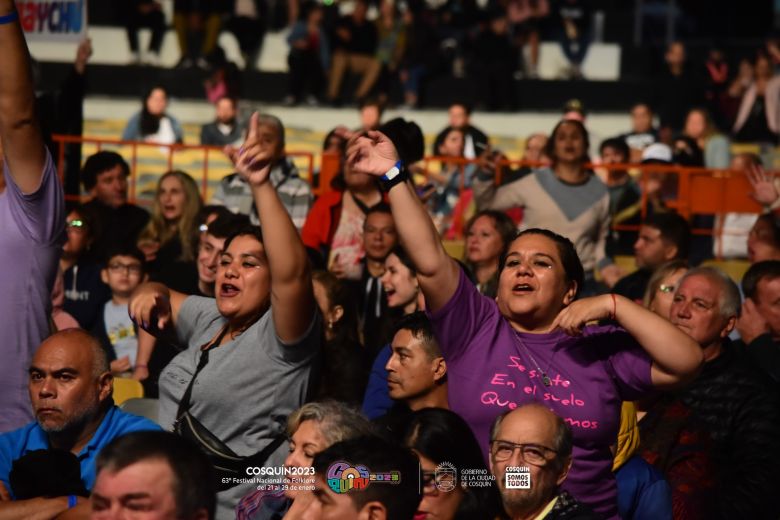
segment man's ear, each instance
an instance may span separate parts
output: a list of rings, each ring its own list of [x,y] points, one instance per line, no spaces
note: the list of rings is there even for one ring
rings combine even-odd
[[[564,463],[563,467],[556,481],[557,485],[561,485],[565,481],[567,477],[572,464],[572,457],[568,457]]]
[[[100,272],[101,280],[104,284],[108,285],[108,273],[106,268],[102,268]]]
[[[720,337],[723,338],[727,337],[735,327],[737,322],[737,316],[733,316],[728,319],[726,324],[720,333]]]
[[[667,246],[664,251],[664,255],[665,261],[669,261],[675,259],[678,253],[678,247],[673,244],[667,243]]]
[[[380,501],[372,501],[367,503],[363,506],[358,514],[358,520],[386,520],[388,515],[386,508]]]
[[[434,381],[437,383],[441,381],[446,376],[447,370],[446,360],[442,357],[438,357],[433,360],[434,374]]]
[[[109,372],[105,372],[100,376],[98,380],[99,390],[99,399],[101,402],[108,398],[111,394],[113,389],[113,375]]]

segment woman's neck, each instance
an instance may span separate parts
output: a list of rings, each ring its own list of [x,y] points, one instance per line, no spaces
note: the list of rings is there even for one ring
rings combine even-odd
[[[575,184],[583,182],[588,177],[586,172],[582,167],[582,163],[578,162],[560,162],[556,163],[554,170],[555,175],[561,180],[568,183]]]
[[[403,306],[403,311],[404,315],[412,314],[413,313],[417,311],[419,307],[418,304],[417,297],[415,297],[412,301],[408,303]]]
[[[511,317],[504,314],[511,327],[517,332],[535,334],[543,334],[552,332],[554,329],[552,326],[558,313],[557,312],[553,315],[544,317],[537,314],[531,314],[520,316]]]
[[[492,261],[490,262],[482,262],[475,265],[475,270],[474,274],[478,282],[481,284],[487,283],[496,273],[498,268],[497,261]]]

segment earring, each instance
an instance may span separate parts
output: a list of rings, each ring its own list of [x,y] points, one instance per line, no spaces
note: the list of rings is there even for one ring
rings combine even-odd
[[[327,326],[328,331],[333,329],[333,321],[331,320],[329,320]]]

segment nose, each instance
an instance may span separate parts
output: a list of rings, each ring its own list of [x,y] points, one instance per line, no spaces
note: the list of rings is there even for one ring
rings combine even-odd
[[[394,372],[395,362],[394,364],[395,355],[391,355],[390,359],[387,362],[385,366],[385,370],[389,372]]]
[[[44,398],[51,398],[56,397],[56,387],[53,382],[51,378],[47,377],[43,381],[39,388],[39,397]]]
[[[680,318],[684,318],[686,319],[691,317],[690,309],[690,304],[686,301],[676,303],[677,306],[675,314]]]
[[[293,451],[289,453],[284,462],[284,467],[300,467],[304,466],[299,459],[297,450],[293,450]]]

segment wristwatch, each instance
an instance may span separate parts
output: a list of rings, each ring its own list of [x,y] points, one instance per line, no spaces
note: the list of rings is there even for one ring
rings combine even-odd
[[[400,160],[395,163],[395,165],[382,176],[379,183],[381,191],[388,192],[396,185],[408,180],[409,176],[401,160]]]

